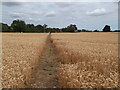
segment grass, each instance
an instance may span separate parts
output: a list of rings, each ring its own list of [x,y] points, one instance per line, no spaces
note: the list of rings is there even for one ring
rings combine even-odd
[[[47,71],[51,71],[51,70],[47,68],[43,68],[43,70]]]

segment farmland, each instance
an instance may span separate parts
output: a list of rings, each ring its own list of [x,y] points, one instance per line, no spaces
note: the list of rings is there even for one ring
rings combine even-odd
[[[16,33],[18,34],[10,33],[4,33],[2,36],[2,44],[3,62],[3,67],[2,76],[3,80],[2,87],[7,88],[25,88],[28,84],[30,81],[32,74],[32,72],[35,68],[38,62],[45,44],[46,38],[47,38],[47,34],[28,34]]]
[[[57,51],[59,59],[60,62],[62,63],[58,71],[58,75],[59,79],[58,79],[60,86],[60,87],[69,88],[80,88],[78,87],[85,88],[111,88],[109,87],[113,88],[117,87],[118,83],[118,41],[118,34],[116,33],[82,33],[72,34],[68,33],[70,34],[53,34],[52,39],[53,37],[53,42]]]
[[[48,88],[46,87],[53,88],[59,87],[66,88],[116,88],[118,85],[118,33],[112,32],[105,33],[101,32],[82,32],[80,33],[51,33],[53,34],[49,35],[46,33],[35,33],[37,34],[29,33],[3,33],[2,36],[2,43],[3,47],[2,47],[3,69],[2,75],[3,81],[2,86],[5,88],[24,88],[28,87],[35,88]]]

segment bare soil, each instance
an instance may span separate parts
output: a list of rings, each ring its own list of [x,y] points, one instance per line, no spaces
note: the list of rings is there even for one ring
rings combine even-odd
[[[46,45],[43,51],[42,55],[40,59],[40,63],[39,61],[37,68],[34,70],[31,82],[30,83],[29,88],[57,88],[57,83],[58,85],[56,71],[58,66],[57,57],[57,55],[56,55],[54,47],[52,43],[51,36],[52,35],[48,35],[48,37],[46,41]]]

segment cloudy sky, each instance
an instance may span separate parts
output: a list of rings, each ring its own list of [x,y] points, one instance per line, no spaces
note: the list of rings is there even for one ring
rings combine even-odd
[[[112,29],[118,29],[118,3],[116,2],[3,2],[2,5],[2,21],[3,23],[7,23],[9,25],[11,24],[13,20],[17,19],[24,20],[26,23],[38,25],[39,24],[47,24],[49,28],[50,27],[58,27],[60,28],[68,26],[70,24],[76,24],[79,29],[83,29],[94,30],[96,29],[101,30],[106,24],[111,26]]]

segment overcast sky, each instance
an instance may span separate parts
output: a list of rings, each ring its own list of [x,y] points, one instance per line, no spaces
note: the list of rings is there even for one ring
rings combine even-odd
[[[118,29],[118,3],[116,2],[6,2],[2,3],[2,21],[3,23],[7,23],[9,25],[11,24],[13,20],[18,19],[23,20],[27,23],[36,25],[41,24],[47,24],[49,28],[50,27],[58,27],[60,28],[65,27],[71,24],[76,24],[79,29],[83,29],[94,30],[96,29],[101,30],[106,24],[111,26],[112,29]]]

